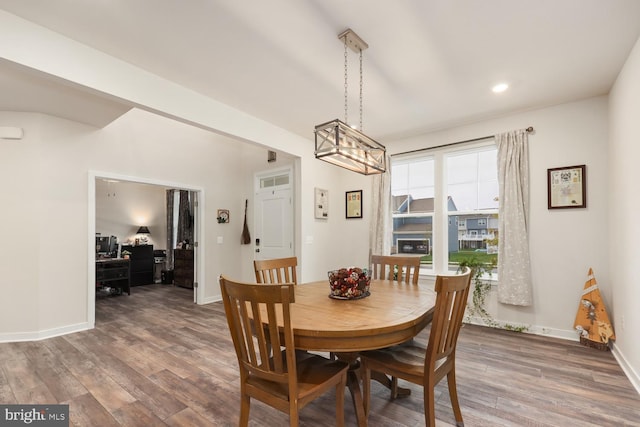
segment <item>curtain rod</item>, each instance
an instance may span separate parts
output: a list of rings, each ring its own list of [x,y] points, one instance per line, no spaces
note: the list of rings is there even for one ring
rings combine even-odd
[[[403,155],[408,154],[439,148],[447,147],[465,143],[475,142],[487,139],[494,138],[494,134],[490,136],[487,136],[449,143],[436,146],[419,149],[398,153],[392,154],[391,157],[399,155]],[[534,132],[534,129],[531,125],[524,130],[528,133]]]

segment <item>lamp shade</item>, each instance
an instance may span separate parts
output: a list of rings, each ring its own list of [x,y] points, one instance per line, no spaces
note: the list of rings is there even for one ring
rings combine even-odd
[[[315,154],[316,158],[364,175],[384,173],[386,169],[386,150],[384,146],[369,137],[347,125],[336,118],[335,120],[319,125],[315,127],[315,143],[316,147]]]
[[[137,234],[150,234],[150,232],[147,226],[140,226],[138,230],[137,229]]]

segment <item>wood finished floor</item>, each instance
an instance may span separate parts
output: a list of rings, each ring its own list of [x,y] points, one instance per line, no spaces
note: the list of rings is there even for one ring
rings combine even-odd
[[[71,426],[237,426],[239,407],[237,365],[221,303],[198,306],[191,302],[191,291],[163,284],[132,288],[131,296],[110,297],[96,301],[96,329],[35,342],[0,343],[0,403],[70,404]],[[565,341],[465,325],[460,336],[457,355],[458,392],[466,426],[640,426],[640,398],[609,352],[603,352]],[[389,402],[387,389],[374,382],[369,426],[424,426],[421,389],[411,385],[412,396]],[[334,426],[335,393],[330,393],[301,410],[301,424],[307,426]],[[282,426],[288,424],[288,416],[252,400],[250,426]],[[444,380],[437,388],[436,415],[438,426],[455,425]],[[347,425],[357,425],[348,392],[345,418]],[[427,330],[417,339],[427,339]]]

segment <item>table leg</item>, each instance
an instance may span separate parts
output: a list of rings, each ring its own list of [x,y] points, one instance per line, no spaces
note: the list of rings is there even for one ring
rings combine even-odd
[[[349,369],[347,375],[347,387],[351,395],[352,400],[357,420],[358,427],[367,427],[367,418],[364,411],[364,405],[362,391],[360,385],[361,381],[360,370],[360,363],[358,357],[358,353],[333,353],[338,359],[349,363]]]

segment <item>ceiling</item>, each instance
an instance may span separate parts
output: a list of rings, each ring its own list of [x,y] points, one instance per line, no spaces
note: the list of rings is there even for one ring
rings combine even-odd
[[[407,0],[394,2],[381,0],[277,0],[246,2],[234,0],[118,0],[81,2],[74,0],[0,0],[0,8],[293,132],[312,139],[314,125],[337,118],[344,120],[344,48],[336,35],[350,27],[370,45],[363,55],[364,132],[380,142],[529,109],[607,94],[630,51],[640,36],[640,0]],[[46,81],[45,76],[26,75],[0,60],[0,93],[14,95],[0,97],[0,109],[19,111],[42,111],[52,114],[67,104],[58,100],[70,95],[77,105],[58,115],[83,115],[81,122],[103,122],[127,109],[113,101],[61,82]],[[359,67],[357,55],[349,50],[349,122],[358,122]],[[498,95],[491,92],[492,85],[503,81],[510,84],[510,90]]]

